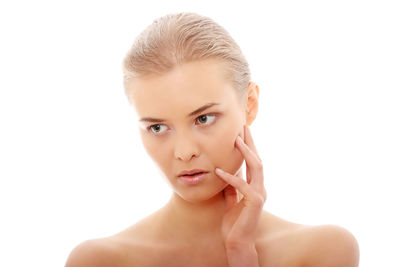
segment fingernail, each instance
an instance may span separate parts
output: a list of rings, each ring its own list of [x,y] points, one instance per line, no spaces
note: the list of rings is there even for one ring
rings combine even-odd
[[[219,173],[223,173],[223,171],[221,169],[217,168],[216,167],[216,172]]]

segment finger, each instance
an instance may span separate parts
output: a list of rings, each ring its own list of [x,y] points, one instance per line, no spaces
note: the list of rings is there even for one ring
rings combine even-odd
[[[239,135],[237,139],[237,146],[244,157],[246,161],[246,170],[247,176],[246,174],[247,182],[251,185],[257,186],[255,187],[263,186],[264,182],[263,173],[263,168],[262,163],[259,157],[252,151],[248,145],[244,143],[243,139],[241,139]]]
[[[235,188],[232,185],[228,184],[226,188],[225,188],[223,192],[224,192],[224,196],[225,198],[227,211],[228,211],[234,206],[237,204],[237,192]]]
[[[257,150],[255,146],[254,141],[251,135],[249,126],[247,125],[245,125],[244,128],[245,128],[244,133],[244,141],[257,156],[260,160],[261,160],[258,154]]]
[[[240,193],[242,193],[245,197],[249,198],[251,195],[252,190],[247,182],[242,179],[241,179],[222,170],[218,168],[216,168],[215,173],[225,181],[229,184],[233,186],[234,188],[238,189]]]
[[[251,150],[249,146],[244,143],[243,139],[239,136],[238,136],[236,140],[236,145],[246,161],[246,165],[256,170],[261,168],[261,161],[259,157]]]

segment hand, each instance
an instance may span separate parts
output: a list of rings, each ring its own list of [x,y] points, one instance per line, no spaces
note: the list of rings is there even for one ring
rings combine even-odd
[[[246,162],[246,178],[247,182],[239,177],[230,174],[226,172],[220,172],[216,168],[216,174],[229,184],[224,190],[225,199],[227,208],[222,224],[222,234],[224,239],[225,245],[237,245],[243,247],[255,246],[256,231],[258,223],[266,197],[266,191],[264,185],[263,172],[263,168],[261,160],[257,152],[248,126],[244,126],[244,140],[238,135],[235,145],[243,156]],[[236,189],[244,196],[237,204],[237,193]]]

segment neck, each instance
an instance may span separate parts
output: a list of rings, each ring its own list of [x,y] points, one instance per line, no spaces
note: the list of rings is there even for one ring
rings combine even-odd
[[[171,223],[173,223],[175,229],[179,229],[180,234],[188,237],[203,236],[213,235],[220,232],[220,228],[225,208],[225,200],[222,192],[209,199],[200,203],[191,203],[183,199],[174,192],[168,204],[171,219]]]
[[[176,236],[176,238],[182,238],[181,240],[195,239],[197,240],[202,239],[217,238],[221,239],[221,228],[222,220],[225,214],[226,207],[224,193],[222,191],[209,199],[201,202],[193,203],[187,201],[174,192],[169,201],[164,207],[164,222],[169,222],[163,226],[169,228]],[[240,169],[239,177],[242,177],[242,172]]]

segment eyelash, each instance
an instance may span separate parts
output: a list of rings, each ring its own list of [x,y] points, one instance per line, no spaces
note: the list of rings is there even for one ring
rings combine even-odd
[[[204,114],[199,116],[194,120],[196,121],[200,118],[204,116],[213,116],[214,118],[214,120],[209,124],[205,124],[203,125],[209,126],[215,123],[215,121],[218,116],[218,114],[212,113],[208,114]],[[159,125],[165,125],[163,124],[154,124],[152,125],[151,125],[146,128],[147,130],[148,131],[156,135],[160,135],[157,133],[152,132],[152,130],[151,130],[154,126]]]

